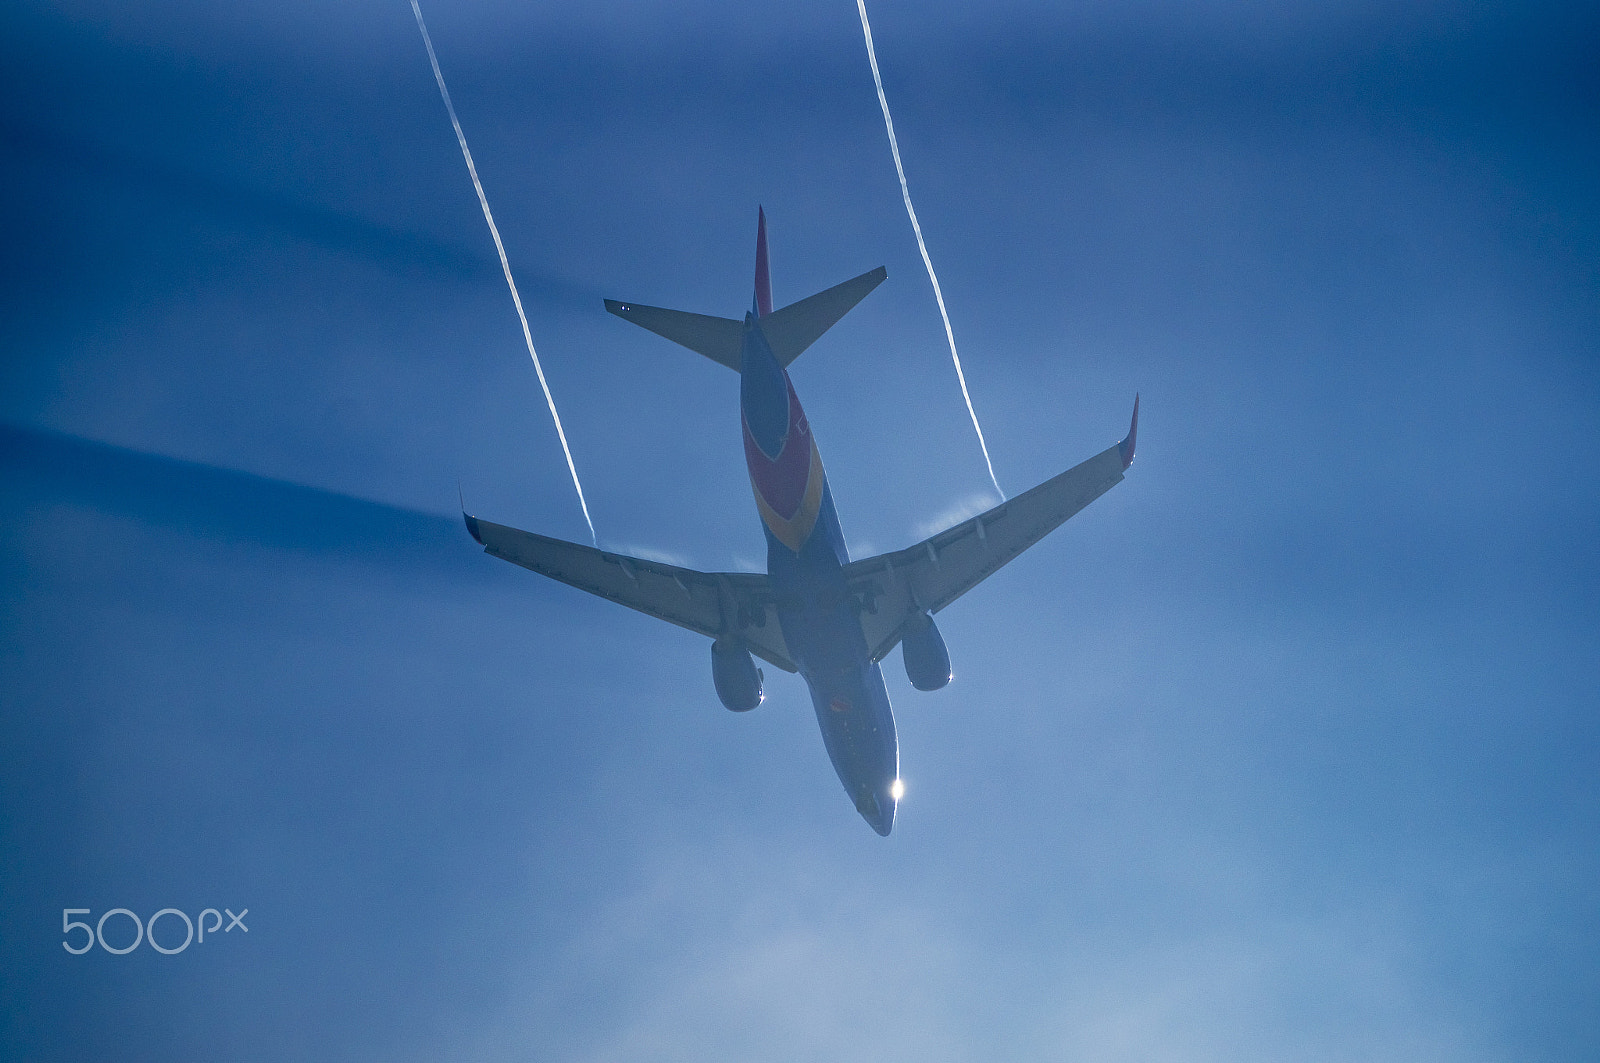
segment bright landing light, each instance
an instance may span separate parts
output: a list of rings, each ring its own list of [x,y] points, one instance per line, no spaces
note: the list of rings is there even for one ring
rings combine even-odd
[[[891,797],[898,802],[903,796],[905,787],[902,781],[897,778],[892,784],[890,788]]]

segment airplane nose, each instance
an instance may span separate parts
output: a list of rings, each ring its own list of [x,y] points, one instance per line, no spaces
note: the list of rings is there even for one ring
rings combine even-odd
[[[858,811],[879,836],[887,837],[892,832],[897,803],[888,793],[874,793],[858,807]]]

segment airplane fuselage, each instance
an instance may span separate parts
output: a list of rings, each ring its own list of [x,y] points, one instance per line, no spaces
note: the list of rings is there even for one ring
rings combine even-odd
[[[818,448],[786,370],[778,363],[762,331],[756,312],[746,317],[741,354],[741,415],[747,464],[768,545],[768,574],[784,639],[809,691],[830,761],[857,809],[878,834],[887,835],[892,828],[898,796],[898,748],[893,714],[880,666],[872,661],[843,568],[850,561]]]

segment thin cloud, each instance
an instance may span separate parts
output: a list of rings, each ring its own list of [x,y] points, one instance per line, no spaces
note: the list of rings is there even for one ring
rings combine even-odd
[[[630,556],[683,568],[701,568],[684,555],[647,546],[623,543],[608,548],[612,551]]]
[[[913,534],[917,540],[925,539],[991,508],[997,504],[997,500],[985,491],[969,495],[932,518],[914,525]]]

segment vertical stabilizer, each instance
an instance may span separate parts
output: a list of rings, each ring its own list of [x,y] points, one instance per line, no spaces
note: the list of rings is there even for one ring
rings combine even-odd
[[[758,207],[758,228],[754,292],[754,306],[757,316],[763,317],[772,313],[773,308],[765,217],[763,208]]]

